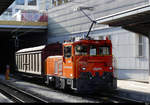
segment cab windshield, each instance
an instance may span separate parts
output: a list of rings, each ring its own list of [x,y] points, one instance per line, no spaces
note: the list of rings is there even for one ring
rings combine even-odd
[[[89,46],[83,45],[76,45],[75,48],[75,55],[87,55],[88,47]]]
[[[110,47],[99,47],[99,55],[103,56],[106,55],[110,55]]]
[[[95,56],[106,56],[111,54],[110,50],[110,46],[104,46],[90,45],[76,45],[75,48],[75,55],[80,56],[84,55]]]
[[[90,48],[90,56],[96,56],[97,54],[97,47],[95,45],[91,45]]]

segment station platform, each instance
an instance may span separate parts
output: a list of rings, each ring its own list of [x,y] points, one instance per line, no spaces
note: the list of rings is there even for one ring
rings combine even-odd
[[[133,81],[129,80],[117,80],[117,86],[118,84],[117,92],[120,97],[125,97],[129,99],[135,100],[139,102],[146,103],[144,102],[149,103],[150,103],[150,84],[146,83]],[[16,85],[16,86],[23,87],[29,90],[33,91],[34,90],[35,92],[37,87],[42,89],[43,88],[34,85],[34,86],[31,86],[34,84],[24,82],[10,77],[10,80],[5,80],[5,76],[4,75],[0,75],[0,80],[4,80],[3,81],[12,83]],[[42,94],[44,94],[44,92],[39,93]],[[39,90],[36,92],[40,92]],[[28,88],[30,87],[32,88]],[[32,87],[34,87],[33,89]],[[45,94],[47,94],[46,92]],[[1,95],[0,97],[1,98]],[[1,100],[0,101],[1,103]]]
[[[150,103],[150,84],[148,83],[134,81],[128,80],[117,80],[117,84],[118,88],[117,88],[119,95],[130,99],[136,100],[140,102],[143,102]]]

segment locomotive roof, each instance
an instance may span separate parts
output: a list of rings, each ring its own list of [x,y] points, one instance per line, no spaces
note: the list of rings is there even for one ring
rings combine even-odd
[[[34,47],[22,49],[17,51],[16,53],[31,52],[32,51],[39,51],[45,48],[46,46],[47,45],[44,45],[40,46]]]
[[[102,43],[101,44],[105,43],[110,44],[112,42],[109,40],[88,40],[84,39],[86,40],[83,39],[81,40],[76,41],[72,42],[66,42],[63,44],[75,44],[84,43],[89,44],[87,43],[96,44]]]
[[[58,56],[60,55],[56,56],[50,56],[47,58],[58,58],[63,56]]]

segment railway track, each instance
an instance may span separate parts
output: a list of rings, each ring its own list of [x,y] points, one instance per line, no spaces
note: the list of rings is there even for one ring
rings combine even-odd
[[[0,82],[0,92],[3,94],[15,103],[49,103],[47,101],[42,99],[27,92],[13,86],[11,86],[7,84]]]
[[[140,101],[134,100],[119,96],[117,93],[117,91],[109,92],[104,92],[96,94],[88,95],[83,95],[72,92],[68,92],[60,90],[54,89],[54,91],[61,93],[68,94],[79,97],[93,99],[99,101],[101,103],[143,103]],[[38,83],[33,81],[32,83],[41,85],[43,84],[39,84],[39,81]],[[45,86],[44,84],[43,86]],[[51,89],[53,89],[52,87]]]
[[[131,99],[124,97],[122,97],[116,94],[118,93],[116,91],[112,93],[113,92],[104,92],[96,94],[82,94],[84,95],[80,94],[79,94],[75,92],[71,92],[59,90],[55,90],[55,91],[60,93],[69,94],[73,96],[82,97],[84,100],[84,98],[87,99],[91,100],[95,100],[101,103],[144,103],[141,101],[139,101]]]

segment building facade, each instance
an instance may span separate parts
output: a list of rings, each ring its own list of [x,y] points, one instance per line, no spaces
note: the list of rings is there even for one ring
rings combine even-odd
[[[50,5],[49,0],[15,0],[13,4],[0,16],[0,20],[19,20],[18,17],[19,19],[18,15],[16,18],[16,15],[20,14],[20,11],[30,11],[28,12],[33,11],[35,11],[41,13],[46,12],[48,9],[49,3]],[[34,15],[34,12],[33,13]]]
[[[47,0],[14,0],[16,1],[12,4],[11,8],[12,7],[13,14],[19,11],[20,10],[30,10],[41,11],[45,11],[46,9],[46,5],[47,1],[46,3]]]
[[[79,36],[86,35],[90,27],[91,23],[91,21],[79,10],[76,8],[83,7],[93,7],[93,10],[84,10],[84,11],[91,19],[95,20],[102,17],[124,11],[134,8],[142,6],[150,3],[149,0],[87,0],[74,0],[66,1],[64,0],[49,0],[50,3],[48,11],[48,23],[49,21],[48,30],[48,36],[47,34],[48,43],[51,43],[59,41],[62,42],[67,39],[68,39],[73,36]],[[93,28],[91,34],[90,32],[90,36],[96,39],[101,39],[106,37],[104,36],[109,36],[112,41],[113,47],[114,64],[118,79],[130,79],[132,80],[148,82],[149,56],[148,47],[149,47],[147,38],[143,36],[143,37],[136,33],[130,32],[121,28],[122,27],[110,27],[106,25],[99,24],[95,24]]]

